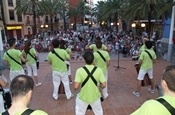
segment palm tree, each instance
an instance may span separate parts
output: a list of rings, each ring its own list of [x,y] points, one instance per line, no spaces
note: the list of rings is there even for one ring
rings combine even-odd
[[[75,8],[70,8],[68,13],[69,17],[73,17],[74,20],[73,29],[76,30],[77,20],[77,18],[79,14],[78,15],[79,12],[77,8],[78,7],[73,7]]]
[[[23,15],[28,14],[32,14],[33,16],[33,28],[32,26],[33,31],[33,35],[37,34],[36,33],[37,28],[36,27],[36,20],[37,14],[42,12],[43,11],[45,10],[43,8],[40,1],[36,0],[16,0],[16,5],[15,9],[17,14],[25,14]]]
[[[57,13],[63,18],[64,24],[64,30],[67,31],[67,27],[66,20],[68,18],[68,14],[69,6],[68,0],[58,0],[57,5],[58,8]]]
[[[49,15],[51,20],[50,23],[51,21],[51,30],[53,33],[53,18],[57,15],[58,9],[59,11],[58,2],[61,0],[45,0],[41,2],[41,4],[45,10],[44,9],[44,14]]]
[[[149,40],[150,38],[151,24],[151,20],[152,18],[157,19],[159,19],[161,15],[165,14],[166,16],[165,11],[167,14],[167,10],[172,8],[173,4],[173,2],[169,2],[168,4],[165,0],[138,0],[140,1],[136,0],[125,0],[125,7],[126,5],[125,9],[126,9],[125,15],[125,19],[129,20],[133,20],[137,18],[138,19],[148,19],[148,27],[147,31]]]

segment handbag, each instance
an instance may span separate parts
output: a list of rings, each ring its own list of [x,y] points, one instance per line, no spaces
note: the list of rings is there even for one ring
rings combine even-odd
[[[2,93],[3,98],[4,102],[4,108],[6,109],[10,108],[12,102],[10,90],[8,89],[3,89],[1,85],[0,88],[0,90]]]

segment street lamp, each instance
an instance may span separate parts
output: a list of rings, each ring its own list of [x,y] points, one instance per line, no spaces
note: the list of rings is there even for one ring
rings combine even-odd
[[[136,24],[134,23],[130,26],[133,28],[137,27],[136,26]]]
[[[141,23],[141,27],[145,28],[144,27],[146,26],[145,23]]]

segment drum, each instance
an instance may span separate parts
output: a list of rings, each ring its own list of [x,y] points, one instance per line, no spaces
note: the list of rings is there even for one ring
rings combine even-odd
[[[143,87],[151,85],[151,84],[148,74],[146,73],[143,80],[141,82],[141,86]],[[136,65],[135,63],[135,67],[138,75],[140,69],[140,65],[138,63]]]

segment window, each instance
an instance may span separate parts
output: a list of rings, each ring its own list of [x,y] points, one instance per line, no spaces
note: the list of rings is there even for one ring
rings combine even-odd
[[[30,24],[29,16],[26,16],[27,20],[26,19],[26,24]]]
[[[8,0],[8,6],[13,6],[13,0]]]
[[[9,19],[11,20],[15,20],[14,11],[15,10],[9,10]]]
[[[17,15],[18,21],[18,22],[22,22],[22,15]]]

